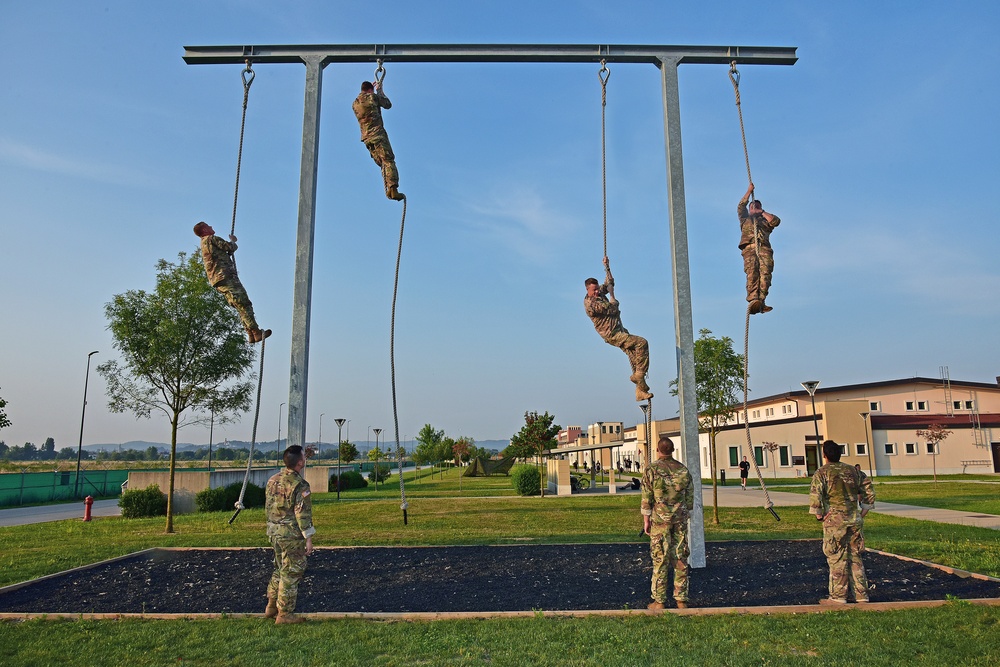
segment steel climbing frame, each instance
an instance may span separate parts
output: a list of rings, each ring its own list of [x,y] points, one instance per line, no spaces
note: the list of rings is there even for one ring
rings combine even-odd
[[[620,45],[560,45],[498,44],[442,45],[415,44],[397,45],[370,44],[366,45],[301,45],[185,46],[184,60],[189,64],[211,64],[280,63],[305,64],[306,73],[293,309],[288,422],[288,444],[305,445],[308,368],[322,72],[327,64],[358,62],[493,62],[636,63],[654,64],[661,71],[669,205],[674,314],[681,428],[685,462],[696,471],[700,468],[694,362],[694,339],[691,301],[677,68],[681,64],[729,64],[792,65],[797,60],[795,47]],[[696,508],[691,517],[690,543],[692,568],[706,566],[700,476],[694,473]]]

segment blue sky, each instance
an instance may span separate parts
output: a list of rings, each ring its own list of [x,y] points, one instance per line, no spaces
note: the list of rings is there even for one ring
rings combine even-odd
[[[586,2],[235,2],[38,2],[0,6],[0,37],[7,53],[0,106],[0,390],[14,425],[0,433],[9,445],[55,437],[58,448],[77,444],[87,352],[100,349],[95,365],[114,356],[102,309],[115,293],[152,287],[155,261],[197,247],[190,227],[201,218],[228,230],[242,99],[239,66],[186,66],[184,45],[470,43],[661,44],[795,46],[800,58],[794,67],[741,67],[743,110],[757,195],[784,221],[772,237],[776,265],[768,315],[752,319],[750,385],[756,397],[799,388],[800,380],[819,379],[825,386],[938,373],[947,364],[953,379],[991,382],[999,374],[1000,238],[994,230],[998,167],[996,59],[989,49],[1000,26],[1000,6],[993,2]],[[385,85],[394,107],[384,115],[409,205],[397,312],[396,361],[401,436],[411,437],[425,424],[482,440],[508,437],[519,429],[525,410],[550,411],[561,425],[640,420],[624,354],[601,342],[582,310],[583,279],[601,272],[600,88],[596,66],[584,64],[388,64]],[[350,418],[350,439],[364,442],[369,425],[392,431],[389,361],[389,315],[400,207],[383,196],[380,175],[361,143],[350,104],[373,64],[330,65],[324,72],[307,436],[335,440],[334,417]],[[613,64],[608,89],[608,235],[625,326],[650,340],[656,418],[677,414],[666,386],[676,375],[660,83],[653,66]],[[237,227],[240,272],[262,324],[270,327],[258,440],[277,436],[279,406],[287,396],[304,66],[260,64],[251,92]],[[734,205],[747,186],[738,121],[726,66],[686,65],[679,71],[695,331],[705,327],[742,345],[745,292]],[[108,413],[102,378],[92,371],[84,444],[169,439],[168,422]],[[215,438],[250,439],[252,414],[216,432]],[[207,428],[181,431],[182,442],[207,442]]]

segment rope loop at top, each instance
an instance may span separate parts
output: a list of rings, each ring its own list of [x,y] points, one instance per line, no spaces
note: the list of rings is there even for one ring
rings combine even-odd
[[[377,67],[374,74],[375,81],[375,85],[381,86],[385,76],[386,72],[385,68],[383,67],[383,63],[382,59],[377,59]]]
[[[245,92],[247,95],[255,77],[255,73],[252,68],[252,61],[248,59],[246,61],[246,66],[241,75]]]

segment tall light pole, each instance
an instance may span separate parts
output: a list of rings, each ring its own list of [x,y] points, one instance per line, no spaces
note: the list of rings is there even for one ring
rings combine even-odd
[[[214,435],[214,413],[215,411],[213,406],[211,414],[210,431],[210,439],[208,453],[208,472],[211,473],[212,454],[212,450]]]
[[[276,465],[278,462],[281,450],[280,448],[281,432],[281,420],[282,408],[287,404],[282,402],[279,406],[278,429],[277,439],[276,444]]]
[[[817,466],[820,462],[821,445],[818,430],[818,423],[814,396],[817,388],[820,384],[820,381],[805,381],[800,383],[810,396],[812,405],[812,411],[817,451]]]
[[[321,454],[322,442],[322,419],[325,413],[321,413],[319,420],[319,426],[318,447],[317,458],[318,460],[322,458]]]
[[[87,368],[85,378],[85,384],[80,432],[78,446],[78,456],[77,460],[74,493],[74,497],[78,497],[79,491],[79,480],[81,467],[82,451],[82,443],[84,427],[84,423],[87,400],[87,391],[89,380],[89,368],[91,357],[100,351],[91,351],[87,357]]]
[[[870,412],[861,412],[860,415],[864,421],[866,442],[866,449],[868,454],[869,468],[869,476],[873,476],[872,455],[871,450],[873,437],[869,438],[869,420]]]
[[[371,430],[373,430],[376,435],[376,451],[377,453],[375,461],[375,465],[374,476],[376,490],[378,488],[379,468],[379,435],[383,429],[379,428],[375,428]]]
[[[338,450],[337,473],[337,499],[340,500],[341,474],[341,447],[342,441],[341,434],[341,430],[346,420],[341,418],[338,418],[334,420],[338,427]]]

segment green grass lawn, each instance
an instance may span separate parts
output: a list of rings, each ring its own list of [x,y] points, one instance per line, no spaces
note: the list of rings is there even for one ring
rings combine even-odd
[[[41,621],[0,623],[0,663],[15,665],[69,664],[198,665],[471,665],[792,664],[895,665],[905,664],[1000,665],[1000,610],[956,602],[938,609],[866,613],[849,611],[818,615],[683,617],[493,619],[480,621],[399,622],[329,621],[282,628],[258,619],[202,621]],[[347,493],[314,495],[316,546],[543,543],[636,541],[640,521],[637,496],[590,495],[555,498],[504,497],[497,478],[463,478],[459,497],[457,475],[429,476],[408,483],[409,525],[403,526],[396,479],[382,489]],[[164,519],[69,521],[0,528],[0,584],[4,585],[154,546],[266,546],[262,510],[247,510],[229,527],[227,512],[176,516],[174,535],[163,534]],[[868,546],[1000,577],[1000,531],[919,521],[872,514],[865,523]],[[820,538],[820,526],[807,512],[804,506],[779,508],[781,523],[759,508],[720,508],[721,526],[711,525],[711,508],[705,523],[708,540]]]
[[[985,484],[966,481],[959,479],[943,479],[937,482],[900,480],[895,478],[882,478],[873,482],[877,506],[878,501],[954,510],[975,513],[1000,515],[1000,484],[994,483]],[[810,488],[797,486],[780,489],[784,491],[807,494]]]

